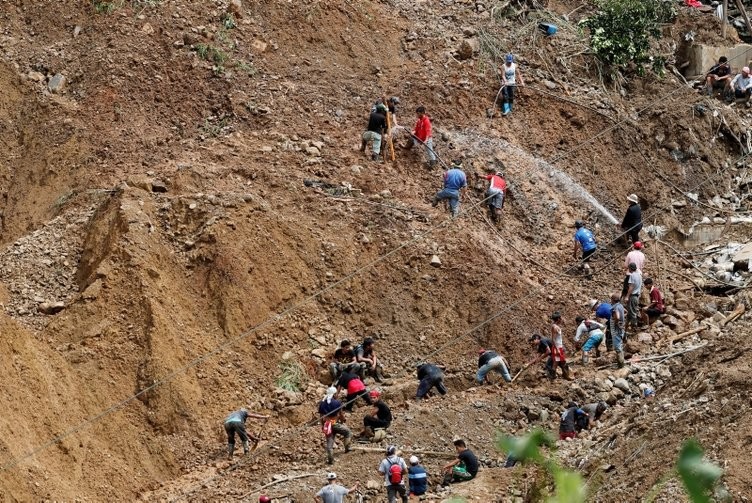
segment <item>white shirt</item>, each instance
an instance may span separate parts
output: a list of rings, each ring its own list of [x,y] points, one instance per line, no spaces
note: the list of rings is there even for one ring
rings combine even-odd
[[[504,64],[503,69],[503,73],[506,85],[516,85],[516,64],[512,63],[509,65]]]
[[[601,333],[602,336],[604,328],[605,330],[605,325],[592,320],[585,320],[578,326],[574,340],[579,341],[581,337],[585,334],[594,335],[597,333]],[[586,325],[586,321],[589,321],[590,325],[590,331]]]
[[[752,88],[752,75],[744,77],[742,73],[738,73],[734,78],[731,84],[733,89],[741,91],[745,91],[748,89]]]

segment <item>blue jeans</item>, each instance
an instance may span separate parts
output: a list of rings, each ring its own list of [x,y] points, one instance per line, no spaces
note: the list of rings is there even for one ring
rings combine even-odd
[[[617,326],[618,327],[612,327],[611,333],[612,337],[612,341],[613,347],[616,352],[620,352],[623,351],[623,343],[624,329]]]
[[[598,334],[594,334],[590,336],[584,344],[582,348],[582,352],[588,352],[600,345],[603,339],[603,334],[599,332]]]
[[[476,380],[479,384],[483,383],[487,374],[492,370],[502,375],[503,379],[507,382],[511,382],[511,377],[509,371],[501,357],[495,357],[479,369],[476,375]]]
[[[420,380],[419,386],[416,394],[416,398],[420,399],[425,397],[430,390],[434,387],[441,395],[445,395],[447,392],[446,388],[443,383],[443,376],[427,376]]]
[[[433,149],[433,145],[432,138],[428,138],[423,144],[415,138],[413,138],[413,142],[414,146],[424,145],[426,149],[429,161],[436,161],[436,156]]]
[[[450,189],[444,188],[435,195],[435,201],[448,200],[452,216],[455,217],[459,214],[459,191],[454,189]]]

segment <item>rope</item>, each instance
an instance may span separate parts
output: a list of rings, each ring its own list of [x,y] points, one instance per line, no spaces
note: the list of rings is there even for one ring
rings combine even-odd
[[[198,357],[142,390],[116,403],[90,418],[72,427],[48,441],[18,457],[12,459],[0,467],[0,473],[15,467],[20,463],[59,443],[66,438],[101,420],[108,415],[117,411],[140,396],[170,382],[186,371],[196,366],[229,347],[243,340],[260,329],[279,320],[309,302],[332,290],[366,270],[380,263],[452,221],[452,219],[445,219],[427,230],[348,274],[339,280],[272,316],[246,331]],[[454,339],[426,356],[425,359],[435,355],[493,321],[549,284],[547,282],[474,327],[462,336]],[[549,162],[553,164],[618,127],[625,119],[589,139],[582,142],[569,151],[556,156]],[[638,111],[637,115],[684,88],[682,87],[665,94]],[[715,175],[711,175],[692,190],[695,190],[711,179],[723,173],[737,163],[730,163],[728,168],[718,171]],[[247,460],[254,459],[261,450],[257,449]],[[750,154],[743,154],[739,160],[746,158]],[[615,241],[631,229],[629,229],[617,237]],[[459,218],[463,217],[468,213],[465,211]],[[752,48],[743,53],[751,52]],[[486,198],[478,204],[485,202]],[[215,479],[218,475],[209,479]]]

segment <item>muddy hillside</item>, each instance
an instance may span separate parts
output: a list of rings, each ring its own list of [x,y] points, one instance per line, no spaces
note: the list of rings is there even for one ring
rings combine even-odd
[[[752,486],[747,460],[752,437],[748,376],[752,360],[747,348],[752,218],[747,161],[752,115],[746,106],[703,95],[691,87],[695,76],[680,74],[691,53],[686,44],[733,46],[739,41],[732,25],[722,41],[718,19],[682,6],[675,21],[664,26],[655,47],[667,56],[666,73],[610,82],[603,74],[578,23],[594,10],[590,2],[447,0],[408,1],[134,0],[67,2],[0,1],[0,375],[4,421],[0,422],[0,493],[4,501],[257,501],[262,491],[281,503],[310,501],[333,469],[348,488],[358,480],[365,502],[387,501],[377,469],[386,445],[395,444],[406,458],[416,452],[430,474],[427,501],[540,502],[551,484],[544,471],[528,464],[506,469],[496,435],[523,435],[538,427],[556,433],[567,404],[606,401],[610,407],[594,427],[546,452],[584,476],[590,501],[688,501],[673,468],[684,439],[697,438],[709,459],[724,469],[717,493],[746,502]],[[327,364],[342,338],[357,342],[371,336],[388,378],[365,386],[380,390],[395,418],[381,442],[359,442],[346,454],[339,438],[329,467],[316,408],[331,382]],[[619,228],[633,193],[642,208],[645,273],[663,293],[667,310],[648,328],[632,330],[623,352],[628,365],[618,369],[615,351],[604,351],[583,366],[574,344],[575,316],[592,317],[591,303],[621,290],[629,244]],[[359,151],[372,107],[379,97],[398,96],[393,160]],[[527,339],[536,332],[549,335],[552,312],[559,311],[573,379],[548,380]],[[248,418],[247,429],[262,438],[252,453],[228,460],[224,418],[242,407],[271,418],[265,423]],[[480,460],[476,479],[441,489],[441,468],[453,455],[455,438],[463,438]],[[460,160],[469,182],[455,219],[443,204],[431,205],[445,169]],[[502,115],[498,68],[510,52],[524,77],[509,115]],[[474,381],[480,348],[493,348],[508,360],[515,382],[493,375],[489,386]],[[416,363],[441,364],[448,393],[416,402]],[[484,200],[488,167],[502,171],[508,187],[499,222],[491,222]],[[406,148],[419,105],[428,110],[437,162],[430,165],[424,147]],[[572,255],[576,220],[594,232],[598,245],[588,273]],[[361,401],[344,423],[357,433],[368,409]],[[554,23],[559,31],[548,37],[538,23]]]

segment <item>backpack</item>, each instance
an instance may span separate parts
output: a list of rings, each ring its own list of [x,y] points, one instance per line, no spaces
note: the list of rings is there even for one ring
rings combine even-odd
[[[402,468],[398,460],[395,464],[390,462],[389,472],[388,470],[389,477],[390,484],[398,484],[402,483]]]

